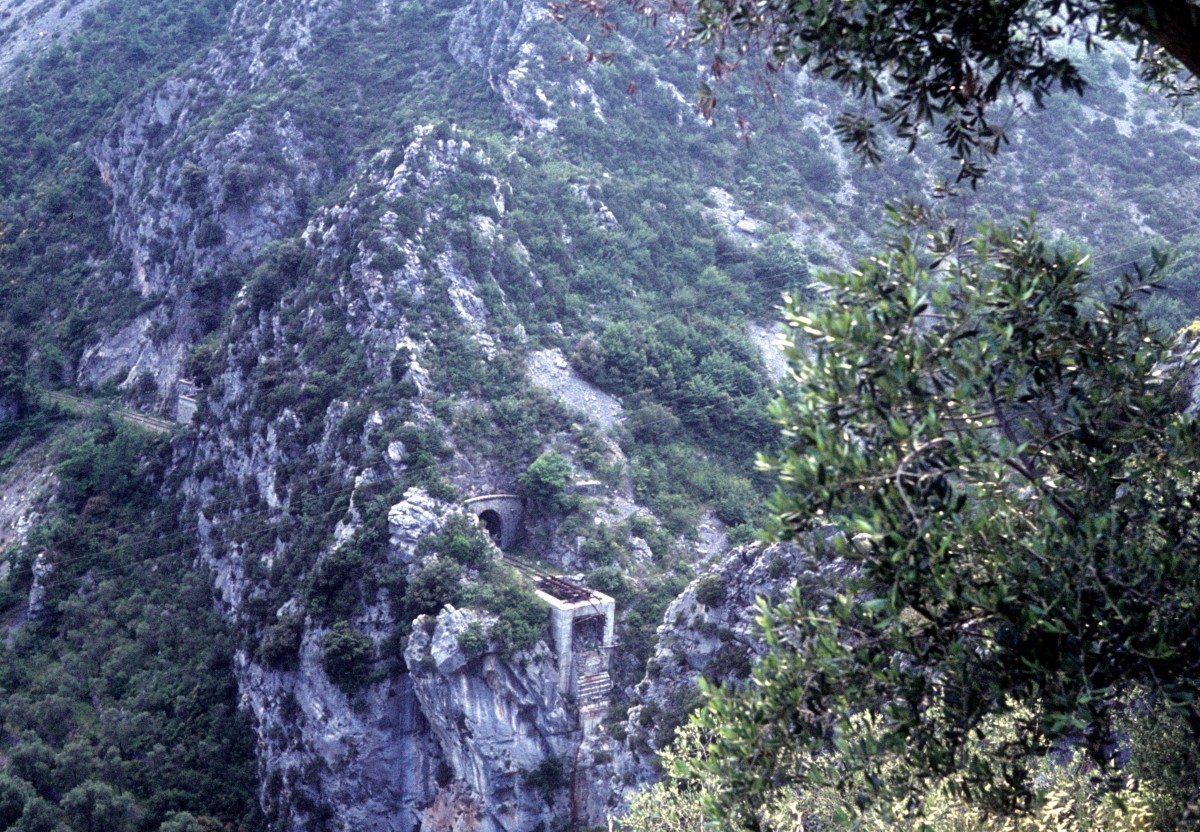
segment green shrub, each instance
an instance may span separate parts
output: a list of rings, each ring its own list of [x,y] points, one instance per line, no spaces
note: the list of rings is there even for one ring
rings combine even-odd
[[[709,575],[699,581],[696,588],[695,595],[698,602],[707,607],[719,606],[726,598],[726,584],[723,578],[716,575]]]
[[[586,537],[580,547],[580,553],[588,562],[606,566],[623,560],[629,555],[628,537],[624,530],[606,525],[593,523],[587,530]]]
[[[265,629],[257,653],[258,659],[272,669],[285,670],[294,670],[298,663],[298,655],[303,629],[303,617],[296,615],[290,615],[282,618]]]
[[[439,558],[427,564],[409,580],[402,602],[404,619],[410,621],[423,614],[437,614],[447,603],[458,604],[463,592],[461,567],[452,561]]]
[[[82,832],[132,832],[137,826],[138,813],[134,802],[128,795],[115,790],[106,783],[89,780],[70,790],[63,796],[61,805],[73,828]]]
[[[755,527],[747,522],[733,527],[728,530],[727,537],[727,544],[730,546],[742,546],[753,542],[758,538],[758,533]]]
[[[752,663],[746,647],[734,641],[730,641],[721,645],[709,666],[714,677],[724,680],[743,680],[749,677],[752,669]]]
[[[730,477],[723,484],[722,492],[717,500],[716,513],[722,522],[731,527],[746,524],[761,512],[762,500],[748,480],[741,477]]]
[[[568,785],[569,780],[564,759],[560,757],[548,757],[543,759],[535,769],[526,773],[524,779],[524,784],[526,788],[540,791],[548,805],[553,803],[555,793]]]
[[[28,800],[34,793],[32,788],[23,781],[15,779],[5,774],[0,774],[0,828],[11,829],[20,817]]]
[[[323,655],[323,664],[327,677],[350,696],[369,683],[370,672],[374,651],[373,643],[369,637],[355,630],[346,621],[338,621],[322,641]]]
[[[540,640],[547,627],[549,618],[547,608],[544,603],[525,586],[513,583],[497,594],[497,609],[492,610],[499,615],[499,620],[493,629],[493,634],[500,638],[508,651],[513,652],[528,649]]]
[[[492,548],[482,529],[468,517],[463,515],[454,515],[440,528],[437,534],[423,538],[418,543],[417,552],[422,555],[432,551],[465,567],[479,569],[492,560]]]
[[[568,505],[567,489],[571,479],[572,471],[570,463],[565,457],[553,451],[549,451],[540,455],[519,478],[519,484],[533,505],[537,508],[550,513],[561,513]]]
[[[615,566],[605,566],[594,570],[589,574],[585,584],[589,587],[610,596],[621,602],[627,595],[629,591],[629,585],[621,569]]]
[[[460,649],[469,659],[473,659],[483,654],[486,650],[488,642],[488,635],[480,622],[472,622],[459,636],[457,642]]]
[[[361,595],[358,584],[363,574],[363,557],[354,545],[345,545],[326,556],[312,572],[309,582],[308,593],[311,608],[318,613],[335,617],[347,617],[352,615],[361,602]]]
[[[784,557],[776,556],[772,560],[768,566],[768,574],[771,579],[777,579],[781,577],[787,572],[788,565]]]

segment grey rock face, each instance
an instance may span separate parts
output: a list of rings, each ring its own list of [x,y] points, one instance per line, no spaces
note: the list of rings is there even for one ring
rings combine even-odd
[[[219,299],[207,296],[205,282],[235,264],[248,262],[270,243],[294,232],[301,218],[300,203],[321,185],[329,166],[287,111],[276,113],[267,131],[245,122],[224,133],[202,132],[198,142],[190,132],[197,122],[212,115],[228,98],[254,90],[267,74],[296,69],[304,50],[311,45],[312,30],[341,3],[326,0],[302,3],[269,3],[244,0],[235,11],[231,30],[250,34],[239,50],[214,49],[179,77],[166,81],[128,108],[110,131],[88,149],[106,185],[111,189],[114,244],[129,260],[130,270],[111,279],[131,285],[145,298],[162,302],[84,352],[77,369],[77,381],[95,387],[112,378],[127,386],[143,373],[154,378],[160,391],[158,411],[169,414],[175,406],[174,387],[190,349],[204,336]]]
[[[568,777],[586,775],[575,771],[572,758],[581,740],[580,726],[571,706],[558,694],[556,657],[544,642],[515,655],[505,655],[498,644],[491,642],[480,656],[470,657],[460,648],[459,638],[472,623],[491,623],[481,613],[447,608],[436,617],[419,617],[405,653],[415,691],[457,786],[453,801],[442,800],[426,812],[427,828],[442,829],[449,818],[478,813],[477,819],[458,828],[492,832],[533,829],[538,823],[552,824],[569,814],[566,790]],[[547,760],[557,760],[564,779],[560,783],[540,781],[531,775]]]
[[[352,700],[324,673],[322,641],[329,630],[308,617],[300,646],[298,667],[293,671],[274,670],[244,653],[238,655],[237,668],[244,701],[256,718],[264,780],[263,801],[276,829],[306,829],[311,822],[304,804],[323,805],[332,809],[335,828],[379,832],[408,832],[418,825],[423,810],[438,792],[437,774],[445,769],[442,752],[433,734],[410,675],[399,674],[367,687]],[[390,511],[388,560],[398,564],[411,563],[418,539],[433,532],[455,508],[415,488]],[[394,623],[382,602],[368,609],[355,626],[372,639],[380,664],[401,658],[387,655]],[[300,613],[293,604],[279,610],[280,619]]]
[[[759,598],[777,604],[796,587],[815,608],[826,602],[851,573],[848,564],[832,555],[829,539],[816,535],[799,544],[751,544],[733,549],[721,561],[690,584],[668,608],[658,632],[659,642],[648,665],[647,676],[637,687],[637,703],[630,710],[625,730],[629,740],[620,747],[614,771],[613,795],[627,794],[631,784],[646,783],[653,775],[653,752],[671,739],[671,729],[682,719],[682,710],[696,705],[697,682],[702,676],[713,681],[734,681],[748,676],[753,660],[765,650],[757,622]]]
[[[457,11],[450,27],[450,52],[460,64],[482,70],[490,86],[500,94],[513,117],[522,127],[534,131],[553,129],[553,120],[548,118],[545,94],[534,85],[531,69],[541,65],[541,56],[528,40],[529,31],[545,13],[540,7],[524,0],[474,0]]]
[[[42,551],[35,557],[32,565],[33,581],[29,591],[27,607],[27,619],[34,620],[39,618],[45,613],[45,600],[48,589],[46,583],[54,570],[54,566],[47,556],[47,552]]]

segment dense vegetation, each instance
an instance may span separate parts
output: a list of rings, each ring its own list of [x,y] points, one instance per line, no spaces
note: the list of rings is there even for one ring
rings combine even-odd
[[[17,68],[15,80],[0,90],[0,270],[6,278],[0,285],[0,330],[12,333],[39,359],[34,373],[50,383],[62,383],[87,342],[95,337],[99,327],[126,320],[136,312],[142,300],[126,286],[112,283],[108,276],[129,266],[110,255],[109,208],[105,185],[85,150],[121,103],[206,46],[224,27],[233,0],[154,0],[142,4],[109,1],[86,13],[82,29],[33,64]]]
[[[56,442],[59,507],[22,549],[9,555],[16,563],[1,599],[0,620],[8,636],[0,646],[0,721],[7,742],[0,752],[0,826],[25,832],[68,828],[78,830],[196,830],[227,824],[246,830],[260,829],[252,735],[246,714],[240,711],[231,667],[234,639],[212,604],[207,574],[193,570],[194,532],[179,524],[176,506],[160,502],[161,466],[153,462],[156,441],[130,427],[106,421],[67,429]],[[54,567],[40,579],[45,591],[40,613],[21,624],[31,579],[30,562],[39,556]]]

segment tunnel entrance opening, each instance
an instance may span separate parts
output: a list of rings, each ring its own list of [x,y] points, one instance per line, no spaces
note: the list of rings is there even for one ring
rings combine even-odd
[[[492,540],[497,546],[501,545],[503,538],[503,525],[502,520],[498,512],[489,508],[478,515],[478,519],[481,526],[485,528]]]

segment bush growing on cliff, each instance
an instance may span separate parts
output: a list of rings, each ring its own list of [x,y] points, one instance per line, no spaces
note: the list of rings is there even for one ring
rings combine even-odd
[[[328,678],[349,695],[355,693],[368,683],[374,654],[374,645],[370,638],[354,629],[346,621],[338,621],[322,641],[324,669]]]
[[[699,581],[695,593],[697,601],[707,607],[719,606],[726,598],[726,584],[723,578],[717,575],[709,575]]]
[[[425,555],[433,551],[468,569],[479,569],[486,566],[492,560],[493,548],[483,531],[476,522],[464,515],[454,515],[448,519],[435,535],[423,537],[417,544],[417,555]]]
[[[594,570],[587,576],[586,585],[591,588],[608,595],[619,602],[623,602],[630,590],[629,584],[620,568],[616,566],[604,566]]]
[[[457,642],[460,649],[468,659],[473,659],[481,655],[486,649],[488,641],[488,635],[479,622],[472,622],[458,637]]]
[[[312,570],[306,594],[309,600],[309,607],[320,616],[347,617],[352,615],[361,603],[361,594],[359,582],[363,575],[364,565],[362,554],[354,545],[347,544],[331,552]]]
[[[436,614],[446,603],[457,604],[462,596],[463,590],[461,567],[452,561],[438,558],[426,565],[409,580],[402,601],[401,620],[410,622],[419,616],[425,614]]]
[[[548,805],[552,804],[556,793],[567,786],[569,782],[569,778],[564,757],[545,757],[537,767],[525,774],[524,781],[525,787],[541,792],[545,801]]]
[[[499,620],[493,629],[493,634],[500,638],[510,651],[517,651],[530,648],[540,640],[547,627],[549,618],[547,607],[526,586],[515,584],[507,587],[497,595],[497,605],[492,609],[499,614]]]
[[[572,470],[570,462],[564,456],[552,451],[547,451],[538,457],[519,478],[520,485],[533,506],[542,511],[550,513],[560,513],[566,510],[569,504],[568,486],[571,482]]]
[[[294,670],[298,663],[298,653],[303,632],[303,618],[298,615],[290,615],[282,618],[265,629],[257,651],[257,657],[269,667],[279,670]]]

